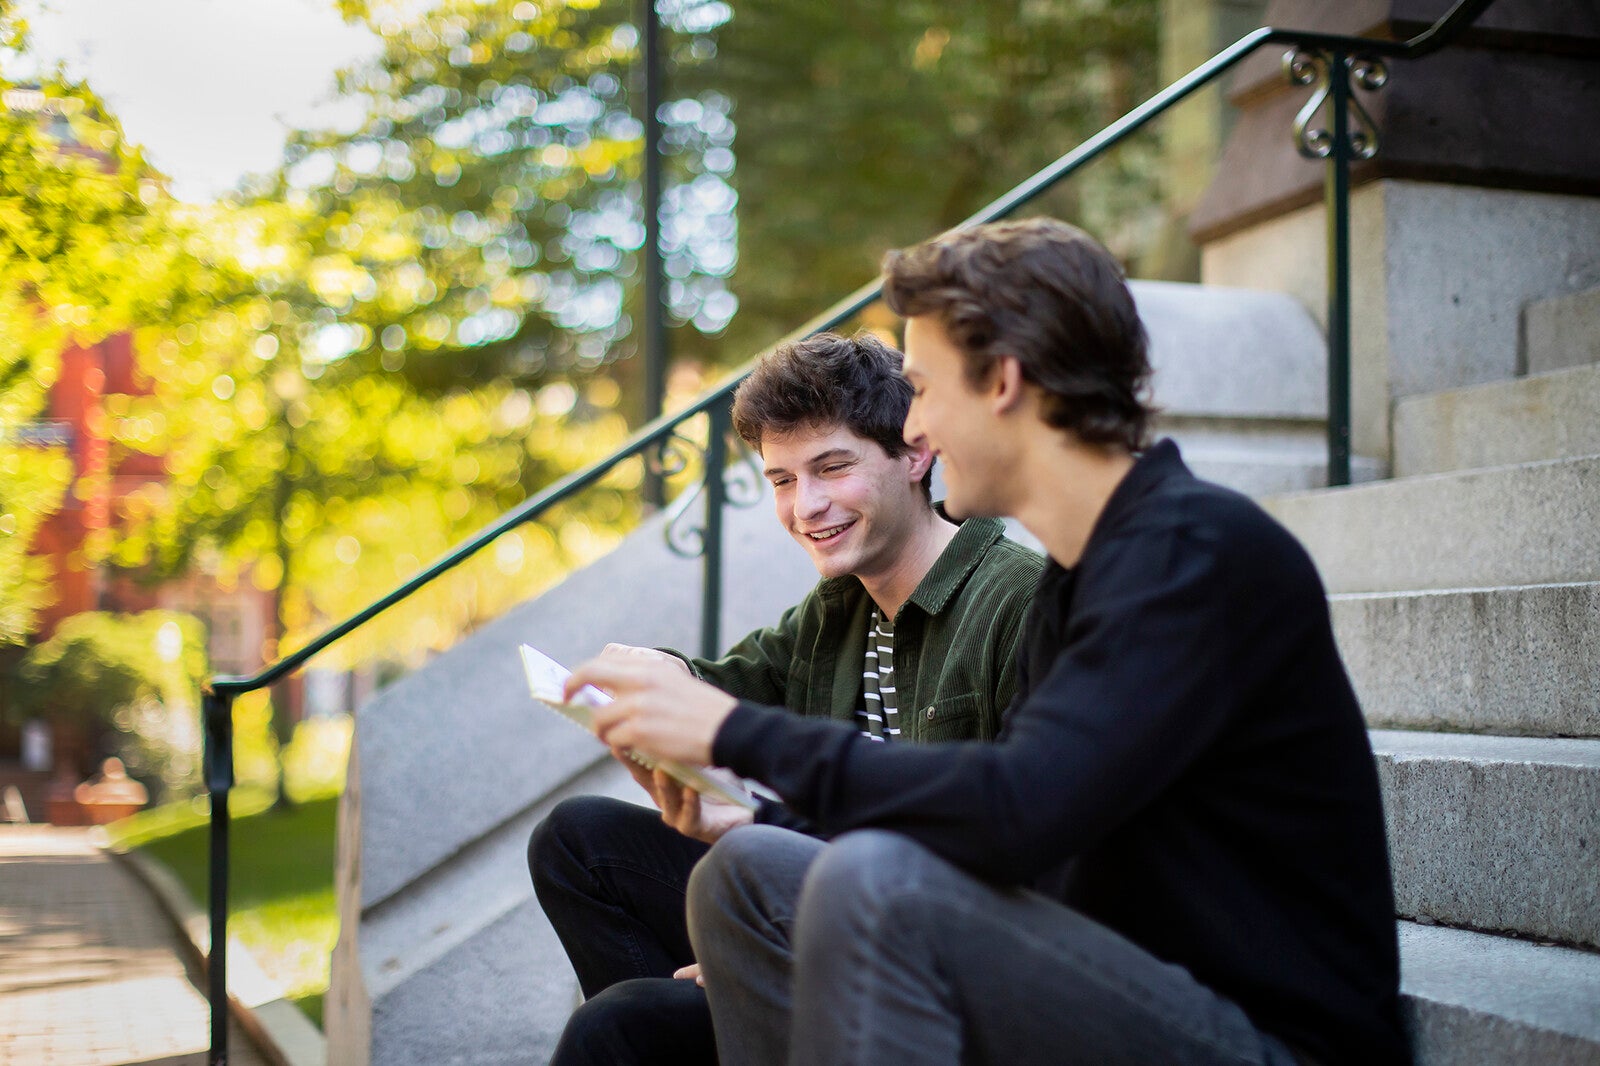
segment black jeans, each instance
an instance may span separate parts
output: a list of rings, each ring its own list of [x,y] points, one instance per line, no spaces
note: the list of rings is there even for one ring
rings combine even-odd
[[[568,1021],[551,1066],[621,1066],[628,1063],[706,1064],[716,1062],[711,1017],[703,990],[692,981],[671,979],[673,971],[695,960],[686,929],[685,892],[691,870],[709,848],[664,824],[655,809],[601,797],[583,796],[562,801],[533,833],[527,857],[535,891],[574,968],[586,1001]]]

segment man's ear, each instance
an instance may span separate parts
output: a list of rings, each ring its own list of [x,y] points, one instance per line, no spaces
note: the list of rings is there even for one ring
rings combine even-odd
[[[918,443],[907,445],[901,456],[909,461],[909,470],[910,480],[920,481],[934,463],[934,454],[925,440]]]
[[[995,414],[1004,414],[1016,409],[1024,400],[1026,384],[1020,362],[1015,356],[1000,355],[991,364],[986,387],[991,403],[991,408]]]

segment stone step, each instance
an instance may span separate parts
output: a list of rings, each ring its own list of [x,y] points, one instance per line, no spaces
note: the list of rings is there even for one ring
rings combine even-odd
[[[1522,322],[1523,366],[1529,374],[1600,361],[1600,286],[1584,291],[1534,302],[1524,309]]]
[[[1379,483],[1265,498],[1262,505],[1306,544],[1330,593],[1407,591],[1600,581],[1600,455],[1582,457],[1393,480]]]
[[[1326,346],[1322,331],[1300,303],[1282,293],[1157,281],[1134,281],[1129,284],[1149,338],[1152,402],[1159,412],[1154,428],[1157,435],[1174,437],[1196,474],[1253,496],[1314,488],[1326,483]],[[1356,461],[1357,480],[1377,474],[1376,463]]]
[[[1600,739],[1539,739],[1373,730],[1371,737],[1383,792],[1398,915],[1484,931],[1507,932],[1589,946],[1600,945],[1600,893],[1596,892],[1597,857],[1600,853]]]
[[[1398,924],[1402,970],[1402,1010],[1419,1066],[1454,1066],[1465,1062],[1490,1066],[1537,1063],[1546,1066],[1594,1066],[1600,1059],[1600,954],[1450,928],[1424,926],[1402,921]]]
[[[1268,452],[1263,449],[1252,450],[1247,446],[1217,446],[1180,429],[1170,434],[1180,446],[1184,460],[1196,476],[1256,497],[1324,487],[1327,483],[1327,460],[1322,425],[1317,425],[1314,446]],[[1374,482],[1384,475],[1383,469],[1377,460],[1356,455],[1351,461],[1351,481],[1356,484]]]
[[[1591,364],[1532,376],[1398,400],[1394,411],[1394,472],[1397,477],[1488,467],[1600,453],[1600,364]]]
[[[1335,595],[1329,598],[1330,612],[1344,659],[1370,726],[1532,736],[1600,737],[1600,582],[1427,592]]]

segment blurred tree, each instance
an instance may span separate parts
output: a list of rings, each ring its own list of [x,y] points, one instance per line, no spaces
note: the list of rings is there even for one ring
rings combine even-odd
[[[51,602],[49,565],[28,553],[40,526],[58,507],[73,471],[62,444],[37,423],[59,369],[59,354],[70,345],[89,346],[156,312],[166,298],[165,281],[152,266],[163,246],[162,194],[140,152],[123,138],[119,126],[87,86],[68,82],[59,71],[17,71],[29,66],[27,28],[10,3],[0,2],[0,645],[22,643],[34,630],[39,609]]]
[[[739,267],[731,285],[740,309],[727,341],[739,356],[756,350],[873,275],[884,250],[917,241],[963,220],[989,199],[1067,151],[1156,90],[1158,0],[979,0],[903,0],[846,4],[815,0],[793,0],[784,4],[740,3],[716,36],[716,61],[678,71],[676,87],[688,96],[715,90],[733,101],[737,163],[730,179],[738,194]],[[1157,162],[1153,140],[1104,160],[1033,208],[1069,217],[1126,253],[1156,198]]]
[[[133,775],[173,795],[187,791],[196,784],[199,749],[198,717],[199,685],[206,672],[204,632],[194,617],[165,610],[129,615],[85,612],[64,620],[50,639],[33,647],[18,663],[17,713],[50,721],[57,729],[58,746],[79,747],[80,771],[109,753],[120,757]],[[109,740],[96,739],[109,732]]]
[[[428,7],[349,0],[341,8],[374,28],[385,44],[377,60],[341,76],[342,93],[361,104],[363,116],[352,130],[309,132],[292,139],[282,169],[250,183],[233,201],[190,211],[186,252],[211,277],[205,306],[185,308],[139,339],[156,395],[129,404],[117,428],[125,445],[165,455],[173,480],[133,500],[127,527],[103,547],[119,562],[167,575],[200,562],[226,581],[247,578],[279,595],[280,631],[294,644],[325,619],[350,613],[522,498],[621,442],[626,394],[611,372],[633,352],[628,307],[642,231],[636,192],[641,125],[629,112],[626,80],[639,44],[629,3],[448,0]],[[368,628],[347,655],[432,649],[612,542],[634,507],[627,472],[542,528],[523,530],[482,565],[487,581],[453,581],[422,595],[423,606]],[[684,299],[683,315],[718,329],[733,309],[713,299],[732,261],[731,231],[717,248],[696,232],[694,269],[713,286]],[[701,106],[669,124],[678,154],[701,152],[732,137],[731,127]],[[687,55],[693,58],[695,27],[679,18]]]
[[[312,282],[327,321],[358,364],[397,371],[425,394],[498,380],[526,383],[578,378],[620,363],[625,405],[632,400],[636,257],[644,237],[639,191],[642,130],[630,85],[640,55],[636,0],[449,0],[425,6],[379,0],[344,0],[342,8],[381,35],[384,50],[373,62],[342,75],[341,91],[365,112],[355,131],[308,132],[294,139],[273,196],[290,187],[305,188],[326,228],[310,237],[327,283]],[[731,190],[718,178],[696,182],[704,157],[732,140],[725,99],[709,94],[707,101],[677,100],[663,110],[672,169],[668,197],[683,225],[667,237],[677,279],[674,313],[707,333],[723,328],[734,309],[722,280],[732,267]],[[664,0],[680,66],[713,51],[690,5]]]

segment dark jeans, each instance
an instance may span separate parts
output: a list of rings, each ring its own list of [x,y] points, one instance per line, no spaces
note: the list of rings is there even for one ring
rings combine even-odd
[[[686,929],[685,892],[691,870],[709,848],[665,825],[655,809],[601,797],[583,796],[562,801],[533,833],[527,857],[536,895],[567,953],[587,1001],[573,1015],[556,1050],[551,1066],[620,1066],[627,1063],[715,1063],[711,1017],[704,993],[693,981],[671,979],[671,973],[695,960]]]
[[[690,924],[711,997],[721,1060],[731,1066],[957,1066],[1063,1066],[1080,1063],[1098,1066],[1295,1066],[1287,1046],[1258,1030],[1240,1007],[1204,986],[1182,967],[1162,962],[1122,936],[1061,904],[1027,890],[1001,888],[980,881],[898,834],[869,830],[846,834],[830,844],[760,825],[730,831],[696,869],[689,891]]]

